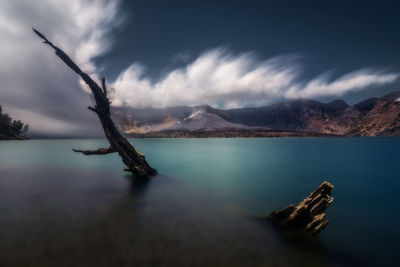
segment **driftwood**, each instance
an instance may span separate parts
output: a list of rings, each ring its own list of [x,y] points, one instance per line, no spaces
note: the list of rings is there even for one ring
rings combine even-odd
[[[274,211],[267,217],[272,223],[280,228],[289,232],[306,236],[316,235],[327,226],[328,222],[324,212],[330,206],[333,201],[331,193],[334,186],[328,182],[324,181],[320,186],[305,199],[295,207],[296,206],[291,205],[280,211]]]
[[[88,107],[88,109],[96,113],[102,125],[106,137],[110,144],[110,148],[103,148],[91,151],[73,150],[76,152],[81,152],[86,155],[101,154],[106,154],[114,152],[118,153],[124,163],[127,167],[128,171],[132,172],[136,177],[146,179],[158,172],[150,166],[146,160],[143,154],[137,152],[131,143],[121,135],[111,118],[110,109],[110,102],[107,96],[107,90],[104,76],[102,79],[102,87],[101,87],[76,65],[70,57],[59,48],[51,43],[45,36],[33,28],[33,30],[44,42],[55,50],[55,54],[76,73],[78,74],[89,87],[92,93],[96,103],[95,107]]]

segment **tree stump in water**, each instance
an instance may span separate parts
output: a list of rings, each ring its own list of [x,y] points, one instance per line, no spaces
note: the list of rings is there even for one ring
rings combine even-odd
[[[307,236],[317,235],[321,231],[328,225],[328,221],[324,212],[330,206],[333,201],[331,194],[334,186],[328,182],[324,181],[319,187],[300,203],[297,206],[291,205],[284,209],[279,211],[273,211],[267,218],[275,225],[282,229],[291,233]]]

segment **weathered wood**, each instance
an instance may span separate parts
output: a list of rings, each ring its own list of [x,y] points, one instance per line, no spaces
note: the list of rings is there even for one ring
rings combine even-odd
[[[102,87],[101,87],[76,65],[70,57],[59,48],[49,41],[45,36],[32,27],[33,30],[44,42],[55,50],[55,54],[68,66],[83,79],[83,80],[89,87],[92,93],[96,103],[95,107],[87,107],[92,111],[96,113],[102,125],[106,137],[110,144],[110,147],[117,152],[126,166],[136,177],[146,179],[158,172],[148,164],[143,154],[138,153],[132,144],[125,138],[119,132],[111,118],[110,109],[110,102],[107,96],[107,90],[104,76],[102,79]]]
[[[328,182],[324,181],[320,186],[305,199],[295,207],[296,206],[290,205],[285,209],[278,211],[274,211],[267,217],[271,222],[280,228],[296,234],[305,235],[305,236],[316,235],[326,227],[328,223],[328,221],[324,212],[333,202],[331,195],[334,186]]]

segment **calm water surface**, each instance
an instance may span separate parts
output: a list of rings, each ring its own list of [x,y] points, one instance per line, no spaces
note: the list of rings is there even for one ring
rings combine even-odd
[[[400,220],[399,169],[400,138],[266,138],[262,139],[141,139],[132,141],[160,174],[146,183],[136,181],[127,173],[122,171],[124,167],[116,154],[101,156],[86,156],[72,152],[71,148],[92,149],[107,146],[106,139],[0,141],[0,266],[278,266],[396,266],[400,229],[397,224]],[[294,240],[283,236],[272,228],[264,218],[269,212],[300,201],[325,179],[334,184],[334,204],[326,211],[330,223],[318,238]]]

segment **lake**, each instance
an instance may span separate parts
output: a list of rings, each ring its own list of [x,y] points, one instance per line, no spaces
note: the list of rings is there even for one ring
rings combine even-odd
[[[105,139],[0,141],[0,266],[246,266],[395,266],[398,262],[397,255],[400,236],[400,194],[399,168],[400,138],[303,138],[211,139],[131,139],[134,145],[160,173],[148,182],[137,181],[128,173],[123,171],[124,166],[117,154],[102,156],[87,156],[72,152],[71,148],[92,149],[108,146]],[[300,202],[325,179],[335,186],[333,193],[334,202],[327,212],[329,224],[317,238],[295,239],[286,237],[277,231],[267,222],[266,217],[270,212]]]

